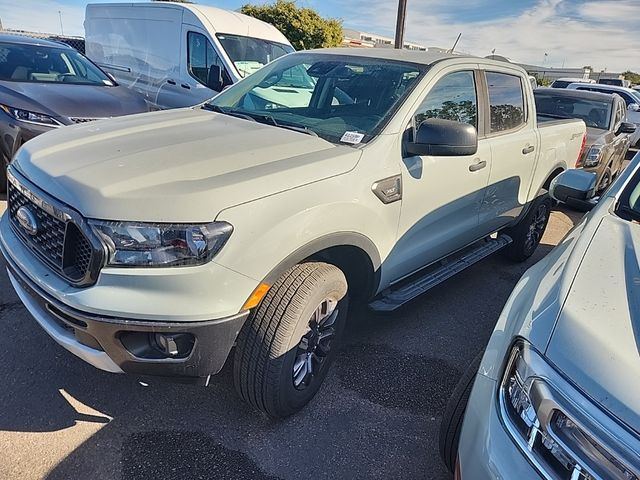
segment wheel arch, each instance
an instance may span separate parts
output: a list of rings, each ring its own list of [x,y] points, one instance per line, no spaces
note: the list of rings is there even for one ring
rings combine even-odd
[[[350,292],[357,297],[368,298],[376,292],[380,279],[381,258],[376,246],[369,238],[362,234],[355,232],[337,232],[317,238],[300,247],[283,259],[268,273],[262,282],[272,286],[279,277],[296,264],[309,260],[323,261],[336,266],[342,270],[348,282]]]

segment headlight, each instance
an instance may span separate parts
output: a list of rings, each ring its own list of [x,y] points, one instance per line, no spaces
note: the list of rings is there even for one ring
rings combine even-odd
[[[29,123],[51,127],[58,127],[64,125],[52,117],[44,114],[29,111],[11,107],[0,104],[0,108],[16,120]]]
[[[97,234],[107,246],[108,252],[108,264],[118,266],[156,267],[198,265],[208,262],[223,246],[233,231],[233,227],[225,222],[215,222],[207,224],[189,225],[100,221],[93,220],[89,222]]]
[[[587,154],[583,163],[583,166],[588,168],[595,167],[599,165],[601,161],[604,147],[603,145],[592,145]]]
[[[532,463],[549,479],[594,480],[610,479],[615,480],[640,480],[640,460],[637,453],[640,446],[640,440],[583,395],[555,371],[544,358],[524,342],[518,342],[511,352],[499,392],[500,411],[507,429]]]

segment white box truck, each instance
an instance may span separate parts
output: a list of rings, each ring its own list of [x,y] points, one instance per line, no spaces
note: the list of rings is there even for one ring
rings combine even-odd
[[[86,8],[85,28],[87,56],[115,77],[117,81],[143,94],[150,104],[162,109],[196,105],[214,96],[225,87],[256,71],[265,64],[294,50],[284,35],[272,25],[239,13],[202,5],[154,2],[146,3],[90,4]]]

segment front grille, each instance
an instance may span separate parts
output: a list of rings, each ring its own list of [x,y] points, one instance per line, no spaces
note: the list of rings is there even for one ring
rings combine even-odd
[[[12,223],[22,238],[26,240],[50,263],[59,269],[62,269],[63,263],[63,255],[66,223],[54,217],[35,204],[17,189],[13,184],[8,183],[8,206]],[[16,217],[18,209],[24,206],[28,206],[30,210],[34,213],[38,221],[39,227],[38,231],[35,235],[31,235],[26,239],[27,235],[19,224]]]
[[[57,206],[54,201],[49,201],[34,194],[18,182],[13,175],[10,175],[7,194],[9,217],[13,228],[18,236],[34,253],[59,274],[73,284],[79,286],[85,286],[94,282],[98,274],[96,266],[100,264],[102,254],[100,250],[94,247],[80,225],[83,221],[77,222],[73,219],[78,215]],[[26,208],[21,214],[31,215],[36,225],[35,232],[27,230],[31,227],[21,224],[18,213],[22,206]]]
[[[93,118],[75,117],[71,117],[70,120],[75,123],[85,123],[102,119],[100,118]]]

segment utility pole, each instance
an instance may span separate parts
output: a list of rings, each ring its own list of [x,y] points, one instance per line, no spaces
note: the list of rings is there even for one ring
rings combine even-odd
[[[59,15],[61,31],[61,35],[65,36],[64,35],[63,25],[62,18],[62,14],[60,10],[58,11]]]
[[[404,38],[405,23],[407,3],[407,0],[399,0],[396,26],[395,43],[395,49],[402,49],[404,44],[403,38]]]

